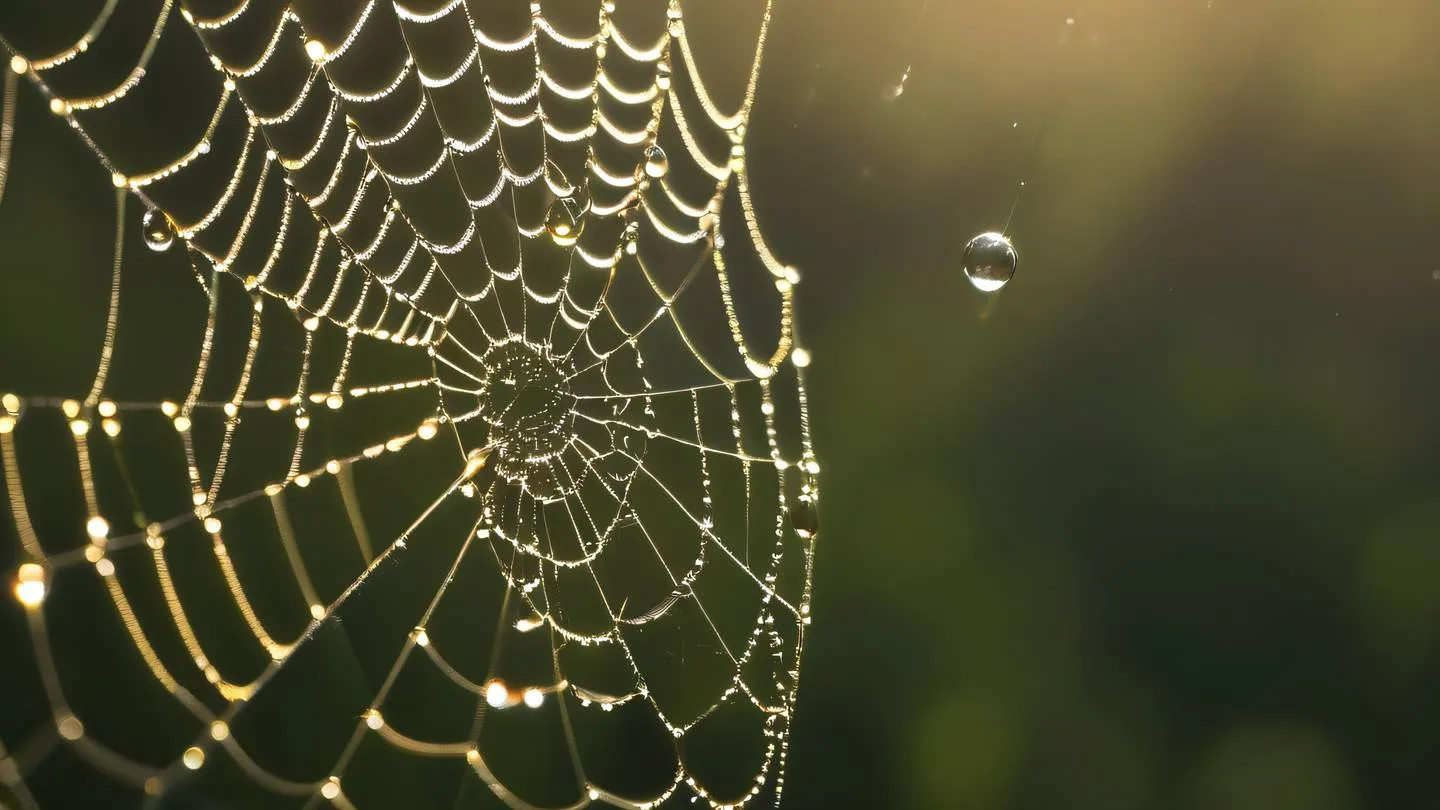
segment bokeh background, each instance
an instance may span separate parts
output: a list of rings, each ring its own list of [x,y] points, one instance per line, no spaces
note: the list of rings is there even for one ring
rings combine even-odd
[[[780,252],[808,271],[800,317],[814,350],[815,431],[826,470],[816,606],[791,770],[796,807],[1316,809],[1432,806],[1437,800],[1430,774],[1440,759],[1440,440],[1435,349],[1440,333],[1440,149],[1440,6],[1422,2],[935,2],[916,28],[920,4],[841,2],[781,13],[756,118],[755,177]],[[1022,259],[1013,284],[988,301],[967,287],[958,260],[969,236],[1002,226],[1018,181],[1028,187],[1010,229]],[[1044,140],[1026,168],[1038,124],[1048,116]],[[903,95],[887,92],[913,61]]]
[[[928,0],[787,0],[777,3],[747,150],[759,212],[776,252],[802,269],[799,322],[815,358],[808,377],[824,493],[814,612],[785,789],[790,807],[1315,810],[1436,806],[1431,772],[1440,755],[1440,368],[1433,357],[1440,340],[1440,6],[1428,0],[1305,2],[1298,0]],[[759,19],[755,0],[693,0],[684,6],[703,63],[735,74]],[[1015,281],[989,299],[968,288],[958,259],[973,234],[1002,227],[1020,181],[1026,189],[1010,228],[1022,259]],[[48,306],[8,307],[1,356],[45,346]],[[62,205],[64,185],[36,204],[34,224],[64,238],[72,216],[108,216],[109,199]],[[48,272],[32,260],[0,277]],[[109,245],[92,246],[105,268]]]

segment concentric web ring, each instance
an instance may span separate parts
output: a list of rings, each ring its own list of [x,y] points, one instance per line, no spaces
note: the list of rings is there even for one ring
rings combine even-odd
[[[35,311],[0,346],[0,447],[7,511],[0,561],[14,576],[0,619],[7,681],[0,693],[0,804],[17,806],[314,807],[646,807],[690,800],[717,806],[779,803],[809,606],[818,489],[792,295],[800,276],[768,251],[751,202],[744,142],[771,13],[755,6],[754,59],[729,114],[700,75],[681,5],[650,0],[589,3],[96,0],[83,8],[6,10],[0,19],[7,64],[0,149],[0,232],[7,257],[6,315]],[[37,224],[31,200],[71,199],[78,213],[104,199],[114,221],[59,241]]]

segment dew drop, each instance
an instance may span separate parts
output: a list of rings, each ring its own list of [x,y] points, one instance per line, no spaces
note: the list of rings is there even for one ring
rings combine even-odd
[[[556,244],[562,247],[570,247],[575,245],[584,228],[583,207],[571,197],[559,197],[552,202],[546,216],[545,227]]]
[[[174,230],[167,216],[157,209],[150,209],[145,212],[142,221],[142,226],[145,243],[152,251],[161,252],[168,250],[173,243],[175,236]]]
[[[963,267],[967,278],[975,289],[987,293],[998,291],[1010,281],[1017,268],[1018,256],[1014,246],[1004,234],[987,232],[976,236],[967,244],[963,256]]]
[[[668,157],[660,146],[652,144],[645,149],[644,155],[645,159],[644,170],[645,174],[652,178],[663,178],[668,172],[669,168]]]
[[[795,500],[791,510],[791,516],[792,526],[799,537],[806,540],[814,539],[818,534],[818,513],[817,494],[813,487],[808,483],[809,479],[807,476],[801,480],[808,482],[803,485],[801,494]]]

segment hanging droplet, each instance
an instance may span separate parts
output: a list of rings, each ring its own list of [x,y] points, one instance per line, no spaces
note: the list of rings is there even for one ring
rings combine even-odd
[[[791,509],[791,516],[792,526],[799,537],[806,540],[814,539],[818,533],[818,491],[815,486],[813,477],[807,473],[802,473],[801,480],[801,490]]]
[[[145,212],[142,221],[142,227],[145,243],[152,251],[161,252],[168,250],[174,242],[175,232],[168,217],[162,212],[157,209],[150,209]]]
[[[559,197],[553,201],[547,213],[545,226],[555,243],[563,248],[575,245],[584,228],[583,210],[580,204],[571,197]]]
[[[808,540],[814,538],[818,533],[818,514],[814,495],[802,495],[796,502],[792,510],[792,524],[796,533],[800,538]]]
[[[1010,281],[1017,269],[1018,255],[1013,245],[1005,235],[993,232],[986,232],[975,237],[967,244],[963,256],[963,267],[967,278],[975,289],[987,293],[998,291]]]
[[[644,168],[645,174],[652,178],[662,178],[668,173],[669,165],[667,155],[660,146],[652,144],[646,147],[644,154],[645,160]]]

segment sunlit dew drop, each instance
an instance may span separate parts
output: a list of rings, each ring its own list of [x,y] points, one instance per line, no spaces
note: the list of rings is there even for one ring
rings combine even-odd
[[[19,568],[14,586],[14,594],[25,608],[34,608],[40,606],[43,602],[47,592],[46,572],[40,565],[33,563],[24,563]]]
[[[556,244],[562,247],[569,247],[575,245],[584,228],[584,220],[580,204],[572,198],[558,198],[552,202],[547,214],[544,226]]]
[[[792,502],[791,513],[792,526],[799,537],[806,540],[814,539],[818,534],[818,493],[815,489],[813,479],[808,475],[802,475],[802,482],[800,495]]]
[[[658,179],[664,177],[668,172],[669,168],[668,157],[660,146],[652,144],[646,148],[644,154],[645,159],[644,171],[647,176]]]
[[[967,278],[975,289],[987,293],[996,292],[1005,286],[1012,278],[1017,268],[1018,256],[1014,246],[1004,234],[987,232],[972,238],[966,247],[963,256],[963,267]]]
[[[142,221],[142,226],[145,243],[152,251],[161,252],[168,250],[173,243],[175,236],[174,230],[167,216],[163,213],[156,209],[150,209],[145,212]]]

